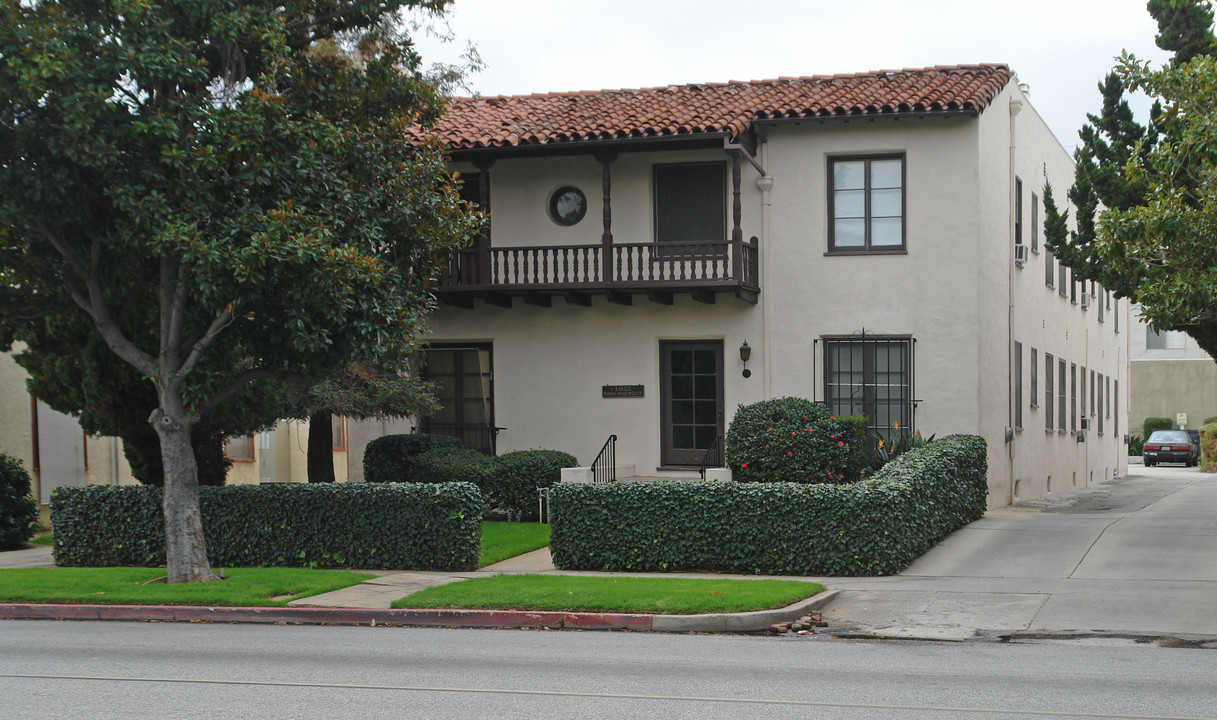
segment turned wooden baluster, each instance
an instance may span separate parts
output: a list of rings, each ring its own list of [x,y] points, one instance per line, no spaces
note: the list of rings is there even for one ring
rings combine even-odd
[[[617,157],[616,153],[597,153],[593,156],[603,165],[602,176],[603,206],[602,260],[604,276],[601,280],[611,283],[614,278],[610,275],[612,264],[611,201],[611,180],[610,165]]]

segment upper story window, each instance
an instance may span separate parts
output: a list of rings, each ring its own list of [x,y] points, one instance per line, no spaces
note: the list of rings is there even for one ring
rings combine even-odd
[[[1161,331],[1152,326],[1147,327],[1146,342],[1146,349],[1181,349],[1185,348],[1186,336],[1184,332],[1171,330]]]
[[[655,241],[661,243],[722,243],[726,241],[726,165],[721,162],[654,165]]]
[[[1037,194],[1031,193],[1031,248],[1032,252],[1039,253],[1039,200]]]
[[[905,251],[905,159],[903,155],[829,158],[829,253],[901,252]]]
[[[1014,241],[1017,246],[1023,244],[1023,231],[1022,227],[1023,205],[1023,187],[1021,179],[1016,176],[1015,181],[1015,196],[1014,219]]]

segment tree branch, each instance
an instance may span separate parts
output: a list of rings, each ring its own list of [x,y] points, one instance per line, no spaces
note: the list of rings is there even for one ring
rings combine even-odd
[[[179,374],[183,375],[194,367],[200,360],[202,356],[216,340],[223,329],[235,316],[237,306],[235,302],[229,304],[212,322],[203,336],[195,342],[189,355],[180,367]]]
[[[92,267],[87,269],[83,262],[66,244],[60,237],[40,223],[35,222],[35,228],[65,260],[71,270],[84,281],[87,294],[67,275],[61,276],[61,282],[72,298],[93,320],[103,339],[115,354],[146,375],[155,376],[155,363],[152,357],[140,349],[125,335],[114,321],[105,300],[100,280],[97,274],[100,263],[100,245],[95,239],[90,252]]]

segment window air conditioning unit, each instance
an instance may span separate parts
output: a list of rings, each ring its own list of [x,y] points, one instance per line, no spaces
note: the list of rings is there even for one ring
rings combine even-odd
[[[1083,292],[1081,296],[1081,306],[1084,310],[1089,308],[1091,304],[1091,296],[1089,292]]]
[[[1015,244],[1015,262],[1020,267],[1024,266],[1027,262],[1029,258],[1029,247],[1024,244]]]

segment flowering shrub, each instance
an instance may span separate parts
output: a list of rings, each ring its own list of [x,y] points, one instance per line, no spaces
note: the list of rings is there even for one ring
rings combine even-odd
[[[877,443],[877,447],[868,469],[870,473],[876,472],[889,462],[905,452],[922,447],[934,441],[936,436],[932,435],[925,440],[917,430],[909,434],[906,429],[902,432],[898,423],[893,423],[894,437],[887,439],[881,433],[875,432],[872,436]]]
[[[864,438],[845,422],[833,416],[827,407],[802,398],[784,397],[739,407],[726,434],[727,460],[738,482],[847,483],[857,475],[853,460],[857,443],[864,442]]]

